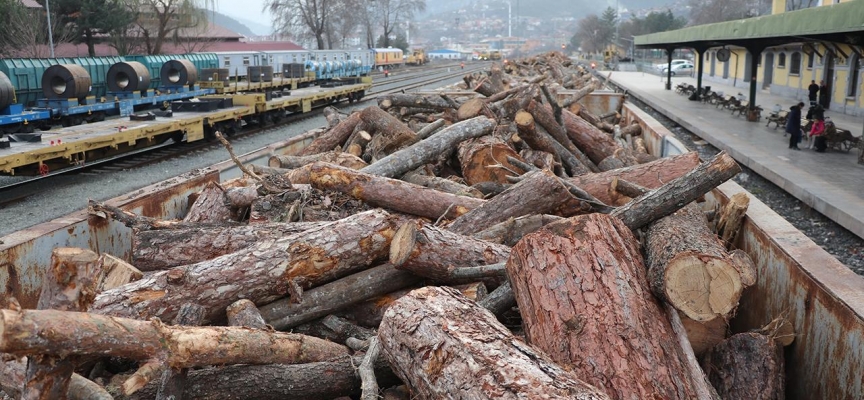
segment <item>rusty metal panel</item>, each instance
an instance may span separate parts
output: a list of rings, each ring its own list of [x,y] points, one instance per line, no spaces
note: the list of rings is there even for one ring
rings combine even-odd
[[[589,94],[578,102],[591,113],[595,115],[599,115],[618,110],[620,106],[624,101],[624,95],[619,93],[602,91],[596,91]]]

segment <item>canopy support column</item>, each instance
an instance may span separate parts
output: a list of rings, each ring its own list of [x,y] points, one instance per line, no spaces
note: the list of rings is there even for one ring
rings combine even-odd
[[[700,46],[698,47],[694,47],[694,49],[698,54],[699,59],[698,60],[697,70],[696,74],[697,82],[697,93],[701,93],[702,89],[702,79],[703,75],[705,58],[705,54],[709,47]]]
[[[744,48],[751,54],[751,60],[750,65],[746,66],[750,68],[749,97],[749,105],[748,120],[752,121],[756,121],[757,115],[753,112],[757,106],[756,102],[757,80],[758,66],[764,46],[751,45]]]
[[[666,79],[665,90],[671,90],[672,88],[671,78],[672,74],[672,64],[673,54],[676,47],[668,47],[664,50],[666,50],[667,58]]]

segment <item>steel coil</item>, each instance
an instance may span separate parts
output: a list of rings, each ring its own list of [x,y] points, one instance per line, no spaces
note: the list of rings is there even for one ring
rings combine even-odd
[[[163,86],[184,86],[197,82],[198,74],[196,67],[191,61],[183,59],[175,59],[167,62],[163,65],[160,72],[161,84]]]
[[[45,70],[42,76],[42,89],[45,96],[50,99],[62,99],[83,98],[88,96],[90,92],[92,83],[91,78],[88,73],[82,66],[71,64],[62,64],[58,65],[54,65]]]
[[[107,84],[109,92],[134,92],[149,89],[151,78],[147,67],[139,62],[131,61],[116,63],[110,67],[107,74]]]
[[[201,70],[200,80],[205,81],[217,81],[228,82],[230,79],[230,73],[229,69],[225,68],[206,68]]]
[[[11,82],[7,75],[0,71],[0,110],[5,108],[12,104],[15,100],[15,94],[14,87]]]

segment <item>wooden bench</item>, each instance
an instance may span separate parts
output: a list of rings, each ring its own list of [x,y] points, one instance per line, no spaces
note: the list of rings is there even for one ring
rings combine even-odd
[[[771,122],[775,123],[775,131],[781,124],[785,126],[788,115],[788,111],[784,110],[776,113],[772,113],[767,116],[767,120],[766,127],[770,126]]]
[[[858,137],[853,136],[850,130],[837,127],[833,122],[826,122],[824,137],[825,135],[827,149],[840,150],[847,152],[854,148],[861,148],[863,141]],[[804,136],[809,134],[812,122],[802,118],[802,128]],[[860,153],[859,155],[859,163],[861,160]]]

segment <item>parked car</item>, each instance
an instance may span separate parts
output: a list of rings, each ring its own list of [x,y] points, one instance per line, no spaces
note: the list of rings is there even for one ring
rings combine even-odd
[[[677,65],[681,64],[690,63],[692,63],[688,60],[684,59],[674,59],[676,60],[672,60],[671,64],[673,68]],[[662,63],[660,64],[655,64],[654,67],[657,71],[663,71],[669,67],[669,63]]]
[[[694,65],[689,62],[685,63],[679,64],[672,66],[671,73],[672,76],[681,75],[687,75],[689,76],[693,74],[694,69]],[[667,74],[668,68],[664,68],[662,71],[662,74],[665,75]]]

